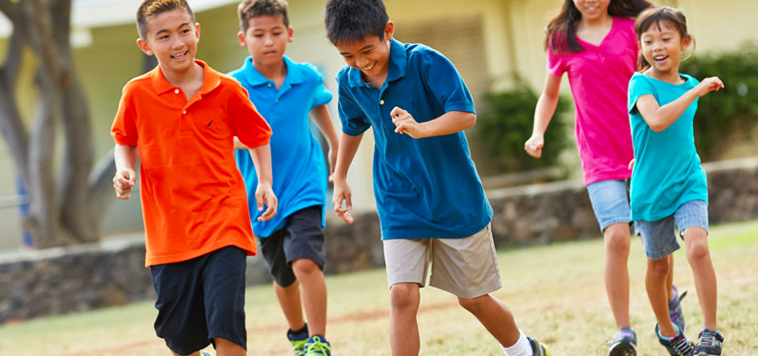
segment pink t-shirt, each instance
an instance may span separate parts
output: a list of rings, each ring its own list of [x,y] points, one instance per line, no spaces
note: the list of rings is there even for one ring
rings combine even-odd
[[[547,70],[550,75],[561,76],[567,72],[577,111],[575,130],[576,139],[584,173],[585,186],[603,180],[625,179],[632,176],[627,164],[633,159],[633,150],[629,117],[626,108],[629,81],[636,69],[638,44],[634,30],[634,20],[625,18],[613,18],[613,27],[598,47],[577,38],[578,42],[586,50],[576,53],[554,53],[549,48]]]

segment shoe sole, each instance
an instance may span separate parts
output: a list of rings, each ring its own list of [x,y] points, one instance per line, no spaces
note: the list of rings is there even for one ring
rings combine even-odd
[[[693,356],[721,356],[721,354],[717,354],[703,353],[696,353],[698,354],[693,354]]]
[[[611,346],[609,350],[609,356],[637,356],[636,348],[633,344],[624,342],[618,343]]]

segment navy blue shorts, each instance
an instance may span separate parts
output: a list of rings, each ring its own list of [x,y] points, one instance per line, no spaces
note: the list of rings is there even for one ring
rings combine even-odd
[[[150,270],[157,297],[155,305],[159,312],[154,325],[157,336],[164,339],[170,350],[181,355],[188,355],[207,347],[214,338],[221,338],[246,348],[246,337],[244,304],[245,290],[246,251],[234,246],[228,246],[187,261],[151,266]]]
[[[305,259],[312,260],[323,270],[325,262],[324,231],[321,224],[323,207],[319,205],[302,209],[288,216],[285,227],[272,233],[269,237],[259,238],[259,248],[269,267],[269,272],[277,284],[283,287],[287,287],[293,284],[296,278],[290,264],[297,259]]]

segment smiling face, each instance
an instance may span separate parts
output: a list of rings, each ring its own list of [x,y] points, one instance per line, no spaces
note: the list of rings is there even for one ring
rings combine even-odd
[[[137,40],[138,45],[143,52],[150,56],[155,55],[162,70],[169,75],[181,74],[193,68],[200,32],[199,24],[194,23],[190,14],[181,8],[164,12],[147,19],[148,29],[145,39],[141,38]]]
[[[334,44],[348,65],[361,71],[364,80],[372,84],[383,83],[388,71],[390,56],[390,41],[394,32],[394,23],[388,22],[384,32],[383,38],[368,34],[364,36],[362,40],[353,42],[346,42]]]
[[[578,9],[582,16],[582,19],[586,21],[591,21],[600,19],[608,15],[608,8],[611,0],[573,0],[574,6]]]
[[[255,17],[249,18],[249,25],[246,31],[238,33],[238,39],[241,46],[246,47],[253,59],[254,65],[264,65],[269,66],[281,63],[288,42],[292,42],[293,38],[293,29],[285,25],[283,16],[274,16],[264,15]]]
[[[686,50],[690,43],[690,37],[683,38],[677,29],[664,21],[653,24],[640,35],[640,45],[642,54],[647,62],[651,65],[650,71],[652,71],[653,76],[661,78],[670,75],[678,75],[682,52]]]

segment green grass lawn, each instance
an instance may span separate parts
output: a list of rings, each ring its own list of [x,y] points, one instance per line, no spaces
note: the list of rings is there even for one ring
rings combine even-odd
[[[499,257],[503,288],[494,294],[509,305],[523,331],[547,344],[555,355],[606,355],[605,341],[612,336],[614,323],[606,300],[603,281],[603,242],[599,239],[501,251]],[[152,325],[156,313],[151,301],[121,307],[27,321],[0,327],[0,355],[29,356],[76,355],[169,355],[163,342],[155,337]],[[711,252],[719,282],[719,322],[726,339],[724,356],[758,355],[758,343],[755,339],[758,328],[758,245],[758,221],[712,227],[710,240]],[[388,295],[384,271],[380,269],[327,278],[329,293],[329,316],[328,333],[335,355],[389,355],[388,330]],[[424,288],[419,319],[423,355],[503,355],[497,344],[472,316],[458,306],[454,297],[433,288]],[[270,285],[248,289],[246,309],[250,355],[292,355],[285,336],[286,326]],[[667,355],[655,338],[653,330],[655,321],[644,288],[645,257],[639,239],[634,238],[630,260],[632,325],[637,330],[640,356]],[[687,336],[694,339],[703,325],[691,273],[682,250],[676,253],[675,282],[680,291],[689,290],[683,306],[688,326]]]

